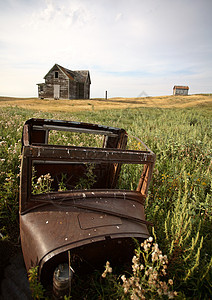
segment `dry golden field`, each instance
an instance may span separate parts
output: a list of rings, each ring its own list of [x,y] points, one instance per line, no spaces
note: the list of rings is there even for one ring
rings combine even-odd
[[[22,108],[29,109],[46,112],[58,112],[62,111],[69,112],[86,111],[99,110],[118,109],[144,107],[172,108],[182,108],[200,106],[212,106],[212,94],[195,94],[197,95],[179,96],[165,96],[138,98],[111,98],[107,99],[100,98],[96,99],[78,100],[59,100],[49,99],[27,98],[0,97],[0,107],[13,107],[17,106]]]

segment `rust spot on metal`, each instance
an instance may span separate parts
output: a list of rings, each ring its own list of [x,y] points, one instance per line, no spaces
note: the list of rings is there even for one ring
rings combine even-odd
[[[147,226],[152,224],[145,220],[144,204],[152,174],[155,161],[155,154],[149,149],[143,151],[126,149],[127,143],[127,132],[123,129],[93,124],[65,121],[38,119],[29,119],[25,124],[23,129],[22,146],[21,180],[20,187],[20,228],[22,247],[25,262],[27,269],[35,265],[39,265],[39,277],[44,284],[52,280],[54,271],[59,264],[68,263],[68,250],[72,256],[80,257],[80,263],[76,269],[85,268],[86,264],[95,266],[99,264],[105,264],[106,260],[119,262],[131,257],[129,253],[134,248],[132,237],[145,240],[149,235]],[[71,145],[52,145],[48,144],[51,130],[81,133],[91,135],[99,134],[104,136],[102,147],[83,147]],[[117,189],[117,185],[123,164],[137,164],[144,168],[135,191]],[[33,172],[35,170],[37,178],[48,173],[54,179],[51,186],[54,190],[46,193],[34,194],[32,190]],[[93,180],[88,189],[73,189],[81,181],[85,180],[88,164],[92,164]],[[63,191],[59,190],[60,183],[65,179],[67,189]]]

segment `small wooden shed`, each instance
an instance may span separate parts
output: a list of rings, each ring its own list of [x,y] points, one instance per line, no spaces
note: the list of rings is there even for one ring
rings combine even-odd
[[[37,84],[38,86],[38,97],[42,99],[46,98],[63,99],[90,99],[90,85],[91,83],[89,71],[87,70],[72,71],[57,64],[56,63],[44,77],[46,83],[41,83]]]
[[[188,93],[189,87],[187,86],[174,86],[173,89],[173,95],[188,95]]]

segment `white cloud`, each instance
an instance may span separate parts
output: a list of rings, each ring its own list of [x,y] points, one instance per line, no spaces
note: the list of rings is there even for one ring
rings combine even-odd
[[[18,1],[6,0],[0,3],[0,93],[9,95],[13,92],[18,96],[30,96],[37,95],[36,85],[54,64],[58,63],[70,69],[90,69],[92,79],[92,97],[98,97],[103,95],[106,88],[110,91],[110,96],[134,96],[144,90],[151,95],[172,93],[172,85],[180,83],[190,84],[199,88],[199,92],[207,92],[211,91],[210,82],[212,71],[212,51],[211,30],[212,20],[210,16],[212,2],[208,0],[199,1],[189,0],[170,1],[166,0],[156,1],[133,0],[129,2],[125,0],[88,0],[38,0]],[[11,79],[12,81],[13,91],[11,89]]]
[[[118,22],[120,19],[121,21],[121,19],[123,15],[122,13],[118,13],[115,17],[115,21]]]

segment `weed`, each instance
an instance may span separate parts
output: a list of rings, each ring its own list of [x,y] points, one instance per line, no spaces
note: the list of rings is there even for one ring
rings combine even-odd
[[[79,180],[75,187],[75,189],[88,189],[92,188],[96,181],[96,175],[94,175],[93,171],[95,167],[95,165],[93,164],[87,164],[87,170],[86,168],[85,178],[84,176],[79,178]]]
[[[174,282],[173,279],[167,277],[168,261],[167,256],[162,254],[162,252],[159,248],[157,243],[153,243],[153,238],[151,237],[139,245],[138,245],[135,251],[135,254],[132,259],[132,274],[126,277],[126,275],[118,276],[112,274],[112,269],[109,262],[106,263],[105,270],[102,275],[103,279],[107,277],[108,283],[110,285],[118,287],[120,298],[118,299],[132,299],[136,300],[143,299],[159,299],[164,298],[172,299],[177,296],[177,292],[173,290],[173,286]],[[121,277],[121,281],[119,280]]]
[[[42,175],[37,179],[35,175],[35,171],[33,168],[32,185],[32,194],[35,194],[48,193],[52,191],[51,185],[53,181],[53,179],[51,177],[50,173],[48,173],[44,175]]]
[[[155,152],[157,157],[152,181],[150,186],[145,209],[147,220],[153,222],[160,250],[168,255],[167,275],[173,282],[174,289],[181,299],[210,299],[212,293],[211,288],[211,279],[212,257],[211,246],[212,241],[211,228],[212,215],[211,208],[211,170],[212,166],[211,159],[212,138],[211,129],[211,112],[210,107],[175,109],[162,109],[154,108],[152,99],[148,99],[152,107],[148,108],[124,109],[97,111],[98,102],[95,106],[95,111],[84,112],[80,110],[76,113],[65,112],[61,113],[51,113],[28,110],[17,107],[0,109],[0,230],[1,236],[16,243],[18,235],[18,195],[22,128],[25,121],[31,117],[40,118],[63,119],[96,123],[116,127],[125,128],[130,136],[139,136],[151,150]],[[100,282],[96,274],[90,277],[89,284],[85,279],[86,286],[84,296],[88,299],[97,299],[102,295],[102,299],[119,299],[123,290],[121,277],[117,276],[116,285],[111,285],[102,277]],[[53,144],[57,138],[59,143],[80,146],[102,146],[102,139],[95,135],[95,140],[86,139],[86,134],[82,134],[78,137],[60,132],[59,136],[50,135],[50,140]],[[123,180],[119,182],[121,188],[134,189],[141,171],[133,166],[128,168],[123,165]],[[84,178],[88,183],[87,188],[90,188],[96,179],[88,170]],[[128,148],[135,149],[139,146],[129,137]],[[59,188],[63,190],[66,178],[61,181]],[[78,182],[79,188],[84,188],[85,181]],[[194,100],[199,101],[197,94]],[[49,185],[47,190],[52,190]],[[141,251],[145,250],[141,246]],[[34,183],[37,183],[38,177]]]
[[[44,299],[44,295],[45,291],[41,283],[39,282],[38,277],[38,266],[35,267],[30,269],[28,273],[28,278],[30,286],[30,289],[32,293],[32,298],[35,299]]]

